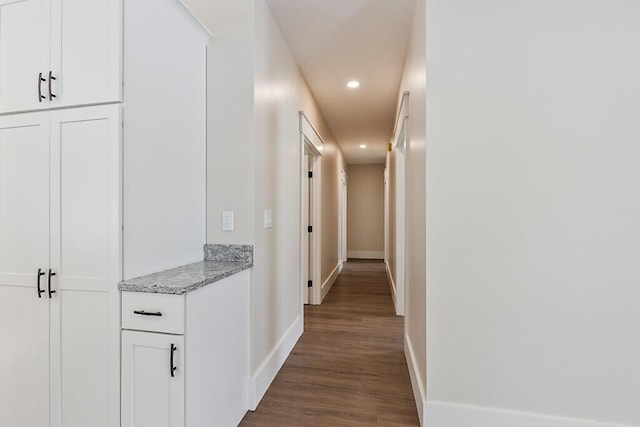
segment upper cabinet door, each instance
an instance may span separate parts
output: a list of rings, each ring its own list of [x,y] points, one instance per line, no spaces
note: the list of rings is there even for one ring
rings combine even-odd
[[[48,107],[48,98],[40,98],[39,93],[43,96],[47,96],[47,82],[39,79],[40,74],[48,73],[49,55],[50,17],[49,0],[0,0],[0,114],[8,112],[34,110]]]
[[[52,93],[51,107],[82,105],[122,101],[122,0],[51,0],[51,66],[47,73],[51,71],[53,79],[51,83]]]
[[[122,0],[0,0],[0,114],[63,107],[118,102],[122,100]]]

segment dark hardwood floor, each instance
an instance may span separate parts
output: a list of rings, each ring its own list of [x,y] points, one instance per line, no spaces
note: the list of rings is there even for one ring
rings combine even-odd
[[[321,306],[305,306],[305,331],[255,412],[249,412],[241,422],[242,426],[419,426],[418,418],[403,350],[403,318],[395,316],[384,263],[349,260]]]

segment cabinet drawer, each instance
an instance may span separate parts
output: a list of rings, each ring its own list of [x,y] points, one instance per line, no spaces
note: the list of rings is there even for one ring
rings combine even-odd
[[[177,295],[131,292],[122,292],[122,329],[158,332],[176,334],[184,334],[184,312],[185,300],[183,295]]]

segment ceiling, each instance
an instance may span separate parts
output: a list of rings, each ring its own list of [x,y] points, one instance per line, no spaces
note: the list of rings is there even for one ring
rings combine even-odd
[[[386,153],[386,146],[392,135],[399,88],[407,44],[411,27],[414,0],[266,0],[318,104],[349,164],[383,163]],[[362,85],[356,89],[347,89],[346,82],[357,79]],[[368,148],[360,149],[359,144],[366,144]]]

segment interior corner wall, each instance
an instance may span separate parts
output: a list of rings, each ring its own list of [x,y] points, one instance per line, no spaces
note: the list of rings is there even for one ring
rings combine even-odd
[[[254,129],[253,124],[254,102],[254,28],[255,12],[253,2],[230,0],[182,0],[186,6],[212,34],[207,49],[207,200],[206,210],[208,243],[229,244],[254,244]],[[234,211],[234,231],[222,231],[222,215],[223,211]]]
[[[348,191],[347,237],[348,257],[353,258],[360,258],[383,259],[384,252],[384,164],[358,164],[350,166],[349,172]]]
[[[467,411],[467,420],[479,420],[482,412],[493,421],[473,425],[587,426],[586,421],[640,426],[639,390],[640,260],[640,199],[638,195],[640,142],[640,2],[629,0],[544,0],[517,2],[510,0],[429,0],[427,18],[427,303],[427,396],[435,414],[449,414],[428,424],[435,427],[469,425],[454,417]],[[540,417],[529,423],[521,412]],[[541,415],[576,419],[570,422]],[[454,405],[442,412],[443,404]]]
[[[206,78],[206,46],[208,34],[181,4],[173,0],[157,1],[151,10],[145,0],[129,0],[124,3],[124,89],[126,100],[123,110],[123,176],[126,183],[123,189],[123,223],[127,230],[124,234],[123,275],[125,279],[136,277],[201,260],[205,233],[205,212]],[[166,84],[168,80],[178,77],[182,84]],[[155,69],[157,64],[166,64],[160,69]]]

